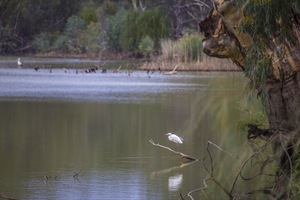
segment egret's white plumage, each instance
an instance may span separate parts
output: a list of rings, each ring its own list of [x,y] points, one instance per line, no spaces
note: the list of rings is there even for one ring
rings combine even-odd
[[[17,61],[18,67],[22,67],[23,65],[20,58],[19,57]]]
[[[171,133],[167,133],[166,135],[168,135],[168,139],[173,142],[177,144],[182,144],[183,143],[183,139],[180,137],[176,135]]]

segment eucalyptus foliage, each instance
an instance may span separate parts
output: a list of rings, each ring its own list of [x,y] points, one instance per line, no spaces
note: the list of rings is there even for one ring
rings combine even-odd
[[[236,0],[237,4],[244,7],[244,11],[245,17],[242,23],[241,31],[249,34],[253,39],[254,43],[252,47],[246,52],[245,73],[250,80],[250,88],[254,88],[262,90],[263,94],[266,93],[265,89],[265,84],[268,77],[272,72],[272,55],[268,55],[265,51],[266,48],[270,48],[270,41],[272,41],[276,38],[278,45],[286,39],[291,41],[295,38],[292,33],[292,18],[291,12],[294,10],[299,10],[299,0],[290,1],[270,0]],[[280,49],[276,53],[281,54]]]

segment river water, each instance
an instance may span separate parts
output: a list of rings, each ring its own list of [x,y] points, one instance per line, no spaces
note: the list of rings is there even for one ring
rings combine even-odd
[[[242,114],[238,107],[243,98],[243,91],[246,81],[241,73],[219,73],[181,72],[175,75],[164,75],[158,72],[132,71],[129,75],[127,69],[114,74],[110,69],[106,74],[99,73],[85,73],[70,66],[66,69],[45,67],[35,71],[32,67],[20,68],[12,66],[12,62],[6,63],[2,60],[0,71],[0,193],[19,199],[143,199],[163,200],[170,199],[178,199],[190,191],[204,186],[202,180],[208,176],[202,161],[207,155],[206,148],[209,140],[231,154],[230,155],[211,146],[216,164],[216,175],[225,186],[230,182],[230,178],[235,176],[235,169],[230,165],[240,156],[239,151],[247,149],[246,137],[237,131],[236,121],[241,118]],[[212,183],[213,190],[195,193],[194,199],[223,199],[227,196]],[[189,163],[168,151],[150,144],[150,140],[200,159],[196,162]],[[166,132],[176,133],[185,139],[182,145],[177,145],[167,140]],[[232,167],[224,169],[221,165]]]

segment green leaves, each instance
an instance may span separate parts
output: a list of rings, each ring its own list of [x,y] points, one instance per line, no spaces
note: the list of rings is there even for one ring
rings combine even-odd
[[[242,0],[238,0],[237,2],[244,5],[245,18],[242,25],[242,30],[245,32],[250,34],[254,39],[259,38],[266,40],[266,41],[272,38],[276,35],[281,34],[283,39],[287,37],[291,39],[291,30],[292,8],[294,7],[295,1],[287,1],[283,2],[279,0],[252,0],[248,1]]]
[[[248,85],[249,91],[248,95],[253,95],[253,91],[257,90],[261,97],[262,104],[265,105],[267,104],[267,93],[266,82],[268,77],[272,75],[272,64],[271,57],[267,56],[262,45],[258,43],[254,43],[254,44],[247,52],[247,54],[245,62],[245,69],[244,73],[247,78],[249,78],[249,83]]]
[[[154,8],[143,11],[129,11],[125,12],[123,11],[119,13],[115,16],[110,19],[109,23],[109,27],[108,33],[109,39],[108,43],[112,49],[116,50],[129,51],[136,53],[139,52],[139,46],[143,39],[145,41],[145,37],[149,37],[153,42],[153,51],[160,49],[160,40],[169,36],[169,24],[166,16],[163,11],[157,8]]]
[[[154,50],[154,43],[152,39],[148,36],[146,36],[142,38],[138,46],[139,53],[145,56],[149,56]]]

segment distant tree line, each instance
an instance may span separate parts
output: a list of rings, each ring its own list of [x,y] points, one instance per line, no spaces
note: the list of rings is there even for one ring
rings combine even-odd
[[[211,4],[209,0],[169,0],[162,1],[154,0],[130,0],[126,1],[118,0],[35,0],[0,0],[0,54],[41,53],[54,52],[58,53],[85,54],[92,56],[110,52],[127,54],[131,56],[148,56],[151,54],[159,54],[161,47],[161,39],[170,39],[175,40],[180,38],[187,33],[196,32],[198,28],[198,23],[203,19],[211,8]]]

